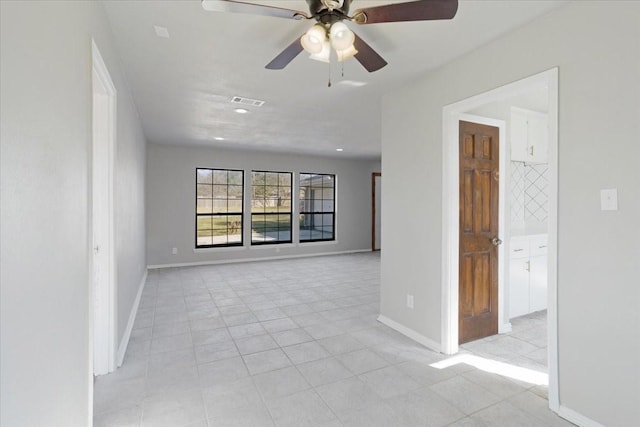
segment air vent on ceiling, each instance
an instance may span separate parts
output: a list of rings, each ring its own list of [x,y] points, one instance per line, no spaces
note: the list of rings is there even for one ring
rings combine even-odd
[[[258,100],[240,97],[238,96],[234,96],[231,100],[232,103],[236,103],[249,106],[260,107],[266,102],[264,101]]]

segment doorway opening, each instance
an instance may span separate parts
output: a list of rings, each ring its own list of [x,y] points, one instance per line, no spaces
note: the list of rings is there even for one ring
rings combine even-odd
[[[504,243],[498,247],[498,313],[499,317],[498,330],[500,334],[510,332],[512,328],[510,310],[515,303],[512,299],[510,283],[515,282],[511,276],[511,238],[520,232],[512,221],[511,213],[512,181],[511,172],[519,147],[511,139],[516,126],[511,116],[512,107],[524,107],[518,103],[532,93],[543,94],[545,113],[548,120],[542,132],[546,142],[544,167],[545,171],[547,212],[544,230],[546,242],[537,246],[544,246],[546,261],[545,294],[542,298],[546,307],[546,340],[547,364],[549,383],[548,396],[550,408],[557,412],[559,405],[558,388],[557,297],[557,223],[558,165],[557,150],[558,102],[558,70],[555,68],[447,106],[443,110],[443,146],[444,158],[443,181],[443,220],[442,311],[443,315],[442,338],[442,351],[447,354],[454,354],[458,352],[460,270],[459,249],[460,200],[459,196],[460,176],[458,133],[460,120],[502,126],[500,158],[500,224],[498,236]],[[539,155],[540,150],[527,147],[523,150],[523,155]],[[529,165],[542,164],[537,157],[528,161]],[[539,293],[533,297],[537,302],[528,307],[536,307],[541,298]],[[540,134],[540,128],[534,128],[531,132]]]
[[[381,181],[382,175],[379,171],[372,173],[372,251],[381,251],[381,187],[382,183]]]
[[[93,349],[91,362],[94,376],[104,375],[115,370],[115,309],[116,305],[114,219],[114,171],[116,120],[116,89],[96,44],[92,40],[92,201],[92,234],[90,279],[91,293],[90,309],[92,325],[91,329]]]

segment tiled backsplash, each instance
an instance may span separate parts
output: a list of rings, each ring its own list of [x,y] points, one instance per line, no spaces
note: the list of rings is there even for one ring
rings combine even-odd
[[[513,228],[525,228],[529,225],[536,224],[534,225],[546,224],[548,216],[549,191],[548,180],[548,164],[526,164],[522,162],[511,161],[511,179],[510,198],[511,220]]]

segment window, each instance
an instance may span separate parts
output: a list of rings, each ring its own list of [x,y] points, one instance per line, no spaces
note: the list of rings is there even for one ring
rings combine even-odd
[[[243,194],[244,172],[239,170],[197,168],[196,175],[196,248],[201,248],[221,246],[241,246],[243,242],[242,236],[243,224]]]
[[[330,240],[335,240],[335,175],[300,173],[300,196],[299,200],[300,212],[300,242],[304,242]]]
[[[252,244],[256,245],[263,244],[292,243],[291,227],[292,223],[292,173],[286,172],[276,172],[252,171],[252,208],[251,215],[252,237]]]

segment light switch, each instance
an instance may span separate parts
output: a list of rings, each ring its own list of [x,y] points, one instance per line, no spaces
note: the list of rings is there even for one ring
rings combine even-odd
[[[617,189],[601,189],[601,211],[614,211],[618,210]]]

